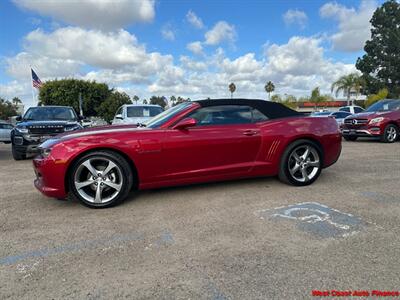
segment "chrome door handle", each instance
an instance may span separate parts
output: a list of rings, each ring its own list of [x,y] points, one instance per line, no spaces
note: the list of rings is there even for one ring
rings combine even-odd
[[[242,133],[247,136],[252,136],[257,134],[259,132],[255,130],[247,130]]]

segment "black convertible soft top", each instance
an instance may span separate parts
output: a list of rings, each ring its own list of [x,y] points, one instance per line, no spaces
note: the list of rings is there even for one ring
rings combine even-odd
[[[207,100],[201,100],[195,101],[203,107],[211,106],[228,105],[244,105],[252,107],[258,110],[265,115],[270,119],[298,116],[302,116],[303,114],[293,110],[279,103],[264,100],[254,99],[211,99]]]

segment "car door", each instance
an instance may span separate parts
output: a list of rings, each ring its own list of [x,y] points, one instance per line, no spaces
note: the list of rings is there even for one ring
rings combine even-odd
[[[165,176],[166,180],[171,180],[215,175],[239,173],[247,173],[253,165],[260,148],[261,140],[260,130],[256,124],[252,123],[252,110],[249,106],[231,105],[202,107],[191,113],[187,116],[195,119],[197,123],[196,126],[183,130],[168,128],[166,132],[163,150],[163,155],[165,159]]]

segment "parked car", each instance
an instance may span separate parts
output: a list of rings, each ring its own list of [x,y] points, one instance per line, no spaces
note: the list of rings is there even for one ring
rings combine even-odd
[[[19,122],[11,132],[12,149],[13,159],[18,160],[25,159],[28,154],[36,154],[38,149],[38,145],[47,139],[63,132],[74,131],[82,128],[79,122],[79,119],[72,107],[62,106],[40,106],[29,108],[23,117],[18,117],[17,121]]]
[[[393,100],[387,99],[375,103],[362,113],[356,114],[346,118],[342,127],[342,133],[345,140],[354,141],[359,137],[375,137],[380,138],[382,142],[392,143],[398,139],[400,131],[399,132],[400,124],[400,100]]]
[[[352,114],[360,113],[364,111],[364,108],[363,108],[359,106],[343,106],[345,107],[341,107],[340,106],[339,111],[345,112],[348,112]]]
[[[322,112],[316,112],[311,114],[311,116],[318,117],[331,117],[335,119],[339,127],[340,126],[343,124],[345,118],[353,114],[350,114],[352,113],[340,111],[334,112],[324,111]]]
[[[282,182],[297,186],[309,185],[317,179],[322,169],[330,166],[338,160],[341,150],[341,136],[334,118],[316,118],[305,116],[278,103],[260,100],[237,99],[205,100],[182,103],[167,110],[139,126],[125,125],[118,125],[86,129],[79,132],[63,134],[47,141],[40,145],[41,154],[33,160],[36,177],[34,184],[45,195],[57,198],[65,198],[69,193],[86,205],[94,208],[114,206],[124,200],[132,189],[147,189],[212,181],[229,180],[237,178],[278,175]]]
[[[120,107],[117,111],[115,116],[111,124],[140,124],[159,114],[163,111],[162,107],[158,105],[135,105],[124,105]]]
[[[10,124],[6,122],[0,122],[0,142],[6,143],[7,144],[11,143],[11,136],[10,138],[11,131],[13,128],[14,127]]]

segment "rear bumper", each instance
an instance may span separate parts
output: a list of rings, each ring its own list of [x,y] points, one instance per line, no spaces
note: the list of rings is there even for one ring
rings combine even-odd
[[[34,181],[34,185],[40,192],[49,197],[55,197],[53,198],[63,199],[67,197],[67,193],[65,189],[64,178],[65,178],[64,173],[65,173],[64,166],[60,164],[56,164],[56,161],[51,158],[52,157],[44,158],[38,155],[33,161],[33,166],[36,177]]]

